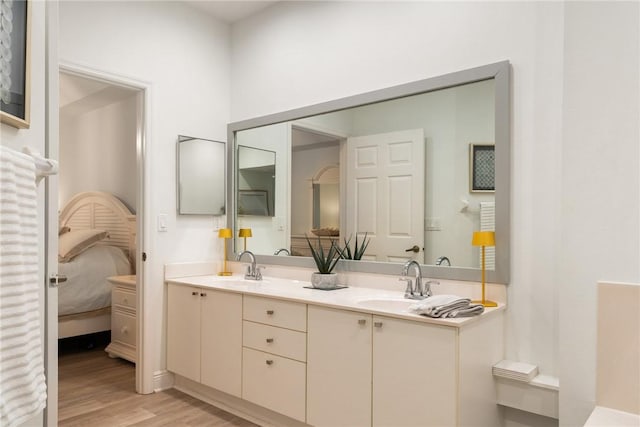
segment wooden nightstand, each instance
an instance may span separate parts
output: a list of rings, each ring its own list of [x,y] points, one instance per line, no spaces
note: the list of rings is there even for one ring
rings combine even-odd
[[[136,275],[126,275],[124,276],[114,276],[107,278],[112,285],[111,329],[111,342],[105,350],[111,357],[120,357],[135,363],[137,351],[136,346],[137,319],[136,318]]]

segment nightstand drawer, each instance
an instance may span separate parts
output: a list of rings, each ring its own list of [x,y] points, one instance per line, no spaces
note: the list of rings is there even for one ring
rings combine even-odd
[[[118,312],[112,312],[112,324],[111,337],[112,341],[119,341],[135,347],[136,343],[136,316]]]
[[[136,294],[133,292],[129,292],[125,290],[119,289],[113,289],[112,296],[112,305],[117,305],[129,308],[135,311],[136,309]]]
[[[307,308],[306,304],[280,300],[250,296],[245,295],[243,305],[244,319],[259,323],[306,332],[307,326]]]
[[[243,323],[243,346],[259,350],[304,362],[306,362],[306,333],[245,321]]]

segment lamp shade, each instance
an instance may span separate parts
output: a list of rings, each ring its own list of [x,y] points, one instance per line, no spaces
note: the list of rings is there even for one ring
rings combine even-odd
[[[252,237],[252,232],[251,228],[241,228],[240,227],[238,236],[241,237]]]
[[[231,238],[232,236],[232,230],[229,228],[220,228],[218,232],[218,237],[221,238]]]
[[[491,231],[477,231],[473,233],[472,244],[474,246],[495,246],[495,232]]]

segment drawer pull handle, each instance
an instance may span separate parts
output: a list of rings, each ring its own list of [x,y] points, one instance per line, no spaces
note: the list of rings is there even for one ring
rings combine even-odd
[[[128,299],[126,298],[124,298],[123,301],[124,304],[128,304]]]
[[[200,296],[203,297],[204,297],[208,295],[205,293],[200,293]]]
[[[273,360],[266,360],[266,364],[268,365],[272,365],[273,364]]]
[[[127,326],[123,326],[121,329],[121,333],[123,334],[127,334],[128,333],[128,329]]]
[[[274,341],[274,339],[272,338],[267,338],[266,341],[268,343],[273,343]]]
[[[268,315],[272,315],[274,314],[274,310],[267,310],[266,313]]]
[[[364,319],[359,319],[358,322],[359,325],[364,325],[366,324],[366,320]]]
[[[374,326],[378,328],[381,328],[383,324],[383,322],[374,322]]]
[[[198,292],[194,291],[192,293],[193,296],[197,296],[198,294]]]

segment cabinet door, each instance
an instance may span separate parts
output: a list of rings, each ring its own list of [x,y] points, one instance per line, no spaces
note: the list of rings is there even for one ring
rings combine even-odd
[[[305,382],[306,364],[282,357],[248,348],[243,348],[243,398],[251,402],[300,421],[305,422]]]
[[[455,426],[457,422],[456,408],[457,378],[457,332],[455,328],[374,316],[373,321],[373,426]]]
[[[242,295],[226,292],[207,290],[202,290],[201,307],[201,382],[206,385],[238,397],[241,396],[242,331]]]
[[[200,288],[169,284],[168,289],[167,314],[167,370],[195,381],[200,381]]]
[[[371,322],[372,316],[367,314],[309,306],[308,311],[307,386],[307,423],[316,426],[371,426]]]

